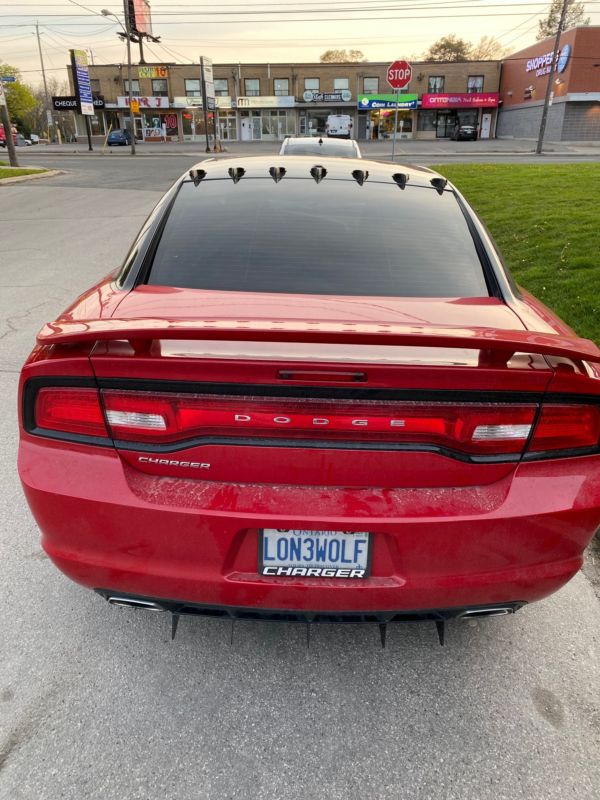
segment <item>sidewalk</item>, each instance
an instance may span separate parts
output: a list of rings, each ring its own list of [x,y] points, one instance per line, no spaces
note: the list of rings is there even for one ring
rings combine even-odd
[[[457,142],[446,139],[432,140],[397,140],[395,150],[397,155],[428,157],[455,155],[516,155],[533,153],[537,142],[532,139],[497,139]],[[91,153],[85,140],[74,144],[53,144],[17,148],[20,159],[50,154],[90,156],[101,156],[130,155],[130,147],[110,147],[103,150],[103,141],[99,139],[93,143],[94,149]],[[178,156],[192,154],[207,157],[204,142],[171,142],[167,143],[137,143],[136,147],[138,156]],[[549,142],[544,143],[544,154],[600,155],[600,142]],[[245,155],[278,152],[281,143],[276,141],[262,142],[227,142],[222,153],[226,155]],[[391,155],[392,140],[378,141],[359,141],[362,154],[368,157],[387,157]]]

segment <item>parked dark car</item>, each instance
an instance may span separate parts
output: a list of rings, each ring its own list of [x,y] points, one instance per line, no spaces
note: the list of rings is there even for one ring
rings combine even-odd
[[[131,145],[131,135],[128,130],[122,129],[117,129],[110,132],[107,139],[107,145]]]
[[[477,140],[477,130],[475,126],[471,125],[457,125],[454,130],[450,138],[457,141],[462,140]]]

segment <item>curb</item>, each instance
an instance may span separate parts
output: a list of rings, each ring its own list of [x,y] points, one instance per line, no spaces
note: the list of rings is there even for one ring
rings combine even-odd
[[[248,153],[242,156],[234,150],[218,153],[209,153],[185,150],[176,152],[138,152],[135,157],[128,153],[94,153],[76,151],[62,152],[57,151],[41,153],[33,158],[75,157],[84,158],[136,158],[183,158],[188,157],[197,161],[209,158],[241,157],[253,155]],[[521,150],[515,151],[495,150],[471,152],[433,151],[400,151],[396,150],[396,158],[413,160],[420,158],[462,158],[467,157],[471,159],[479,157],[528,157],[536,155],[534,150]],[[597,157],[600,153],[583,151],[566,151],[546,150],[538,157],[566,158]],[[368,160],[391,159],[391,153],[379,152],[369,153],[363,149],[363,157]]]
[[[47,170],[46,172],[27,175],[24,175],[0,179],[0,186],[19,183],[37,179],[53,177],[61,174],[65,174],[63,170]],[[37,167],[21,167],[26,169],[28,168],[37,169]]]

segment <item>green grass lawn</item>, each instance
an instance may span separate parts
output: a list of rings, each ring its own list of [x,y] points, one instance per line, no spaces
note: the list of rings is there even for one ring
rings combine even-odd
[[[506,263],[516,280],[554,310],[582,336],[593,339],[600,344],[600,163],[579,163],[559,165],[462,164],[433,167],[456,185],[483,220],[497,243]]]
[[[6,167],[0,164],[0,179],[20,176],[25,175],[36,174],[46,172],[48,171],[44,169],[36,169],[18,168]]]

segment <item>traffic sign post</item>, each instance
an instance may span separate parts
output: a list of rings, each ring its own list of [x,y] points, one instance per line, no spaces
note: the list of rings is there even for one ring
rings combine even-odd
[[[394,61],[388,68],[387,73],[387,80],[389,84],[396,92],[396,102],[394,116],[394,130],[392,152],[392,161],[394,161],[395,155],[395,149],[398,121],[398,106],[400,95],[400,90],[408,85],[412,78],[412,66],[405,60],[402,59]]]

